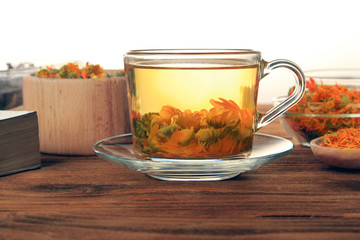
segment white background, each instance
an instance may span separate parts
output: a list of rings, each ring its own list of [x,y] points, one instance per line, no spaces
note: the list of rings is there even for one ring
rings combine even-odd
[[[103,0],[99,1],[89,0],[84,1],[68,0],[35,0],[29,1],[7,0],[0,3],[0,24],[1,28],[0,47],[0,68],[7,68],[3,63],[8,62],[31,61],[39,65],[62,63],[75,60],[86,61],[109,68],[123,68],[123,54],[130,49],[157,48],[248,48],[262,51],[265,61],[281,58],[289,59],[296,63],[304,70],[324,68],[360,68],[360,20],[358,1],[315,1],[269,1],[183,0],[179,1],[163,0],[138,1],[134,0],[120,1]],[[260,86],[259,103],[269,103],[273,97],[285,94],[288,86],[293,85],[280,77],[263,80]]]

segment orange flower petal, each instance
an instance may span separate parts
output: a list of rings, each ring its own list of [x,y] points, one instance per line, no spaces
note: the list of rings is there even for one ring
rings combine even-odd
[[[178,109],[168,105],[162,107],[159,113],[159,116],[163,118],[167,121],[170,121],[173,116],[178,115],[182,112]]]

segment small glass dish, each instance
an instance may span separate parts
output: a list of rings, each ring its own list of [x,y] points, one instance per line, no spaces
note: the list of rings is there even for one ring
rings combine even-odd
[[[292,138],[296,142],[306,147],[310,147],[310,141],[314,139],[322,136],[330,131],[334,132],[341,128],[352,127],[360,127],[360,113],[348,114],[312,114],[298,113],[289,111],[284,113],[280,117],[280,121],[282,125],[285,130]],[[309,103],[309,105],[318,105],[318,103]],[[357,102],[355,106],[359,107]]]
[[[223,180],[235,177],[241,173],[249,171],[270,163],[287,155],[293,150],[293,144],[291,141],[275,136],[263,134],[255,134],[253,150],[249,157],[245,157],[233,156],[224,158],[204,159],[175,159],[155,157],[150,157],[143,159],[138,159],[133,149],[132,138],[132,134],[125,134],[101,140],[93,146],[94,152],[99,156],[114,163],[146,174],[152,177],[160,180],[177,181],[210,181]]]
[[[281,115],[280,120],[281,124],[294,141],[304,146],[310,147],[310,141],[314,139],[322,136],[330,131],[337,131],[338,129],[352,127],[360,127],[360,102],[345,102],[340,104],[342,104],[341,108],[348,109],[345,113],[338,114],[332,113],[326,114],[326,109],[329,107],[326,102],[299,102],[297,105],[297,109],[303,109],[303,112],[298,112],[291,109]],[[322,70],[310,71],[305,72],[307,82],[310,78],[314,78],[316,84],[345,86],[349,89],[353,89],[360,90],[360,69],[326,69]],[[273,104],[278,105],[285,97],[278,97],[273,99]],[[323,114],[319,114],[320,111]]]
[[[320,138],[313,139],[310,143],[311,148],[315,156],[321,161],[335,167],[350,169],[360,169],[360,149],[343,149],[333,148],[322,146],[321,147],[322,140],[323,142],[323,137],[318,137]]]

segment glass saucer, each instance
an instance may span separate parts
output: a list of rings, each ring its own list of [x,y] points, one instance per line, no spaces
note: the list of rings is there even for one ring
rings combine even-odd
[[[208,181],[223,180],[235,177],[241,173],[255,169],[274,161],[290,153],[294,146],[292,142],[283,138],[275,136],[263,134],[255,134],[252,153],[249,157],[232,156],[227,158],[207,159],[174,159],[154,157],[149,157],[145,159],[137,159],[134,153],[132,143],[132,134],[124,134],[102,140],[95,144],[93,149],[96,154],[112,162],[143,173],[160,180],[179,181]]]

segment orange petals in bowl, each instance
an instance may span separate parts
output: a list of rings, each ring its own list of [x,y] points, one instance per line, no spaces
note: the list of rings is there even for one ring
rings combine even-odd
[[[310,142],[310,146],[315,156],[319,158],[323,162],[336,167],[351,169],[360,169],[360,149],[350,148],[337,148],[322,146],[323,138],[325,137],[321,137],[314,139]]]
[[[323,69],[325,70],[310,71],[306,72],[307,80],[306,85],[307,89],[303,97],[300,102],[286,112],[281,116],[280,120],[284,128],[294,140],[304,146],[310,146],[310,141],[326,134],[330,131],[333,132],[343,128],[355,128],[360,127],[360,69]],[[274,105],[279,104],[282,98],[275,98]],[[289,94],[292,94],[293,90],[290,90]]]

